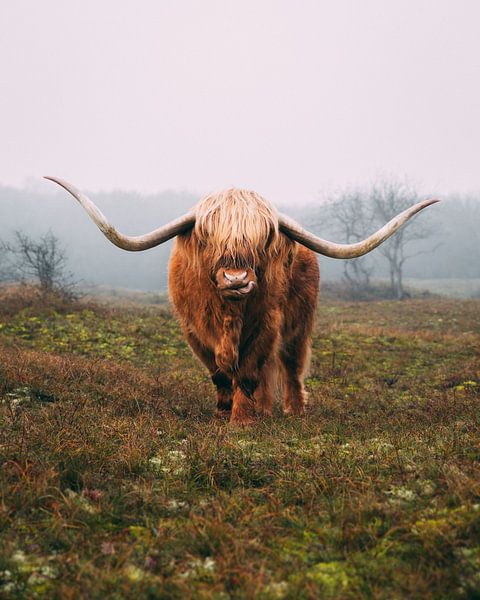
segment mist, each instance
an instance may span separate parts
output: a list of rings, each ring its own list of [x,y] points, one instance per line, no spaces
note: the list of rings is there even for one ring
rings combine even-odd
[[[90,191],[121,189],[150,193],[171,189],[201,194],[231,186],[253,189],[276,204],[316,203],[318,196],[345,185],[366,185],[382,173],[411,178],[426,195],[478,192],[478,140],[480,136],[480,38],[478,34],[480,4],[474,0],[420,0],[406,3],[377,0],[332,2],[273,0],[234,2],[227,0],[134,1],[66,3],[58,0],[3,2],[0,8],[0,70],[3,88],[0,97],[0,183],[21,186],[30,178],[38,182],[42,175],[56,175]]]
[[[173,240],[145,252],[126,252],[112,245],[100,232],[73,198],[63,190],[55,190],[50,182],[45,182],[45,187],[20,189],[6,186],[0,187],[0,241],[13,241],[15,231],[21,231],[35,239],[50,231],[57,237],[67,253],[69,267],[82,286],[103,285],[128,289],[166,292],[168,281],[168,261]],[[452,195],[443,197],[442,201],[420,214],[418,219],[429,225],[432,231],[426,239],[415,242],[408,248],[412,257],[405,264],[404,277],[418,279],[418,285],[436,292],[437,288],[431,280],[452,279],[452,295],[463,296],[477,295],[480,291],[480,262],[479,258],[480,238],[480,197],[475,195]],[[116,227],[124,233],[136,235],[150,231],[179,216],[195,204],[199,196],[188,192],[166,191],[155,194],[119,191],[89,194]],[[340,242],[345,242],[328,220],[328,204],[319,200],[317,205],[279,205],[280,209],[295,218],[320,236]],[[339,281],[342,277],[344,260],[319,257],[321,273],[323,281]],[[388,273],[387,265],[378,250],[370,254],[374,279],[386,278]],[[470,284],[460,287],[456,284],[456,280],[470,280]]]
[[[337,2],[270,0],[236,2],[213,0],[95,2],[88,0],[76,5],[55,0],[22,0],[0,6],[0,131],[0,240],[10,240],[15,229],[37,236],[51,230],[66,247],[74,273],[83,281],[140,289],[166,289],[169,243],[146,253],[132,255],[111,247],[66,193],[55,190],[41,175],[59,176],[88,191],[116,226],[128,233],[143,233],[178,215],[206,193],[232,186],[253,189],[323,236],[334,235],[323,220],[322,203],[349,186],[368,186],[380,177],[409,179],[423,197],[438,197],[442,202],[427,212],[439,224],[424,253],[407,262],[405,276],[419,278],[478,278],[479,182],[478,163],[480,131],[480,4],[474,0],[420,0],[414,3],[342,0]],[[323,278],[341,278],[341,261],[321,259]],[[385,267],[375,253],[375,276],[385,277]]]

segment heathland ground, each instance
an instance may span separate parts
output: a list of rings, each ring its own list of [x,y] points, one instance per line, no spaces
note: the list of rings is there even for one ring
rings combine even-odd
[[[214,419],[214,394],[207,374],[190,353],[168,306],[112,306],[89,303],[35,302],[30,293],[4,292],[0,305],[0,597],[11,598],[403,598],[480,598],[480,301],[432,299],[362,303],[321,302],[313,341],[312,362],[306,385],[310,393],[308,415],[301,419],[283,417],[280,413],[245,430]]]

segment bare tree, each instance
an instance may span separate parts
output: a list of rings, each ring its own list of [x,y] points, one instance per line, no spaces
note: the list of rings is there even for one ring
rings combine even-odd
[[[17,231],[15,235],[15,243],[12,248],[15,259],[14,264],[17,279],[23,282],[36,281],[42,294],[59,293],[65,297],[72,298],[76,296],[74,289],[75,283],[72,273],[67,270],[67,260],[65,251],[61,246],[59,240],[50,232],[41,237],[37,242],[24,233]]]
[[[382,226],[396,215],[419,201],[418,193],[410,184],[395,180],[381,180],[368,189],[356,189],[345,191],[330,203],[327,221],[335,234],[339,236],[348,243],[355,243],[370,235],[374,229]],[[407,260],[419,254],[433,250],[421,248],[420,242],[433,233],[433,227],[425,223],[424,217],[416,217],[405,226],[401,228],[377,249],[387,262],[390,280],[389,296],[399,299],[406,297],[403,282],[404,267]],[[371,281],[374,268],[373,258],[365,256],[360,258],[343,261],[343,280],[351,297],[359,299],[370,297],[375,291]]]
[[[405,226],[399,229],[396,234],[379,247],[379,251],[383,254],[388,264],[390,279],[390,287],[392,298],[403,299],[406,295],[403,285],[403,274],[405,262],[410,258],[425,251],[407,252],[412,242],[425,239],[433,232],[432,228],[426,224],[421,216],[419,221],[417,216]],[[382,180],[372,187],[369,194],[369,201],[372,222],[376,225],[384,224],[397,214],[419,201],[418,192],[407,183],[393,180]]]
[[[355,243],[362,240],[369,234],[371,219],[368,197],[362,189],[354,189],[342,193],[329,205],[328,220],[336,235],[340,236],[346,243]],[[343,279],[348,288],[349,294],[354,298],[363,298],[371,292],[371,278],[373,271],[373,265],[371,257],[366,256],[343,261]]]

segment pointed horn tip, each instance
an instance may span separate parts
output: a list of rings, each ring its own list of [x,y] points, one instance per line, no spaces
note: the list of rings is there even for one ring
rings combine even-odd
[[[44,179],[49,180],[58,184],[60,184],[60,179],[56,177],[52,176],[43,176]]]
[[[43,178],[51,181],[62,187],[70,193],[75,196],[81,193],[73,185],[62,179],[58,177],[50,176],[43,176]]]
[[[436,203],[440,202],[440,200],[438,199],[428,199],[421,201],[411,207],[411,210],[413,210],[414,214]],[[409,209],[408,209],[404,212],[408,212]]]

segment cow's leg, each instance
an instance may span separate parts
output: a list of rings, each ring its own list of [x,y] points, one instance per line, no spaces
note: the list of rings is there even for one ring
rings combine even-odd
[[[230,422],[239,425],[252,425],[255,421],[255,404],[254,393],[258,386],[258,379],[243,377],[237,380],[234,380],[234,387],[232,407]]]
[[[217,397],[217,406],[216,415],[220,417],[229,417],[232,409],[232,403],[233,387],[231,378],[221,371],[218,371],[212,375],[212,380],[216,387]]]
[[[303,382],[310,355],[310,344],[318,295],[319,273],[316,256],[309,250],[303,247],[299,247],[292,268],[293,275],[291,280],[289,294],[285,306],[285,316],[282,331],[279,356],[284,369],[285,390],[284,409],[285,414],[303,415],[305,411],[306,397]]]
[[[239,346],[242,327],[242,319],[228,315],[224,318],[222,334],[215,350],[215,360],[216,364],[221,371],[232,375],[238,368],[239,351]]]
[[[232,380],[230,376],[220,371],[217,365],[214,352],[202,344],[192,332],[188,331],[185,333],[189,344],[196,355],[208,369],[210,373],[212,381],[216,388],[217,409],[216,412],[217,416],[230,416],[232,405],[232,397],[233,393]]]
[[[274,398],[274,392],[276,384],[277,369],[275,357],[271,357],[264,366],[261,373],[259,386],[255,394],[255,405],[257,414],[265,416],[271,416],[273,412]]]
[[[288,342],[281,348],[280,357],[285,373],[284,408],[284,414],[301,415],[305,414],[306,396],[303,381],[305,371],[307,367],[309,355],[309,346],[310,340],[308,335],[299,335]]]
[[[254,422],[256,414],[256,401],[258,397],[258,405],[261,413],[270,412],[274,398],[270,396],[271,390],[266,391],[267,379],[264,374],[264,369],[268,369],[268,361],[274,355],[281,325],[281,313],[275,310],[263,317],[260,329],[249,335],[247,339],[242,340],[240,347],[238,369],[234,377],[234,389],[231,422],[244,425],[248,425]]]

